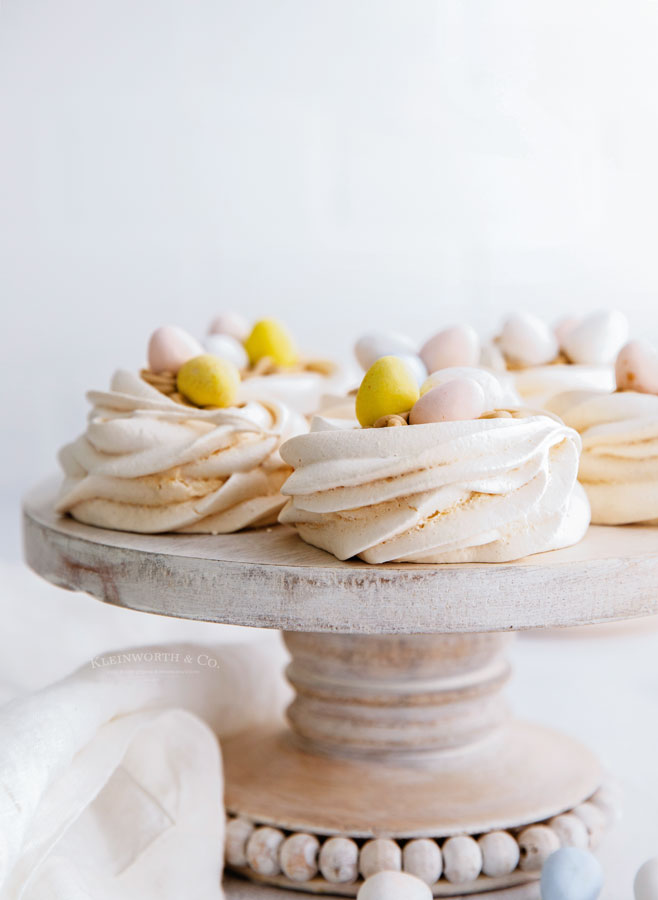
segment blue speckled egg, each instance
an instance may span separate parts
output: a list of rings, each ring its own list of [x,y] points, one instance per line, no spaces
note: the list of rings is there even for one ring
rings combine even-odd
[[[599,861],[589,852],[580,848],[566,847],[558,850],[550,855],[544,864],[541,876],[541,900],[598,900],[603,884],[603,873]]]

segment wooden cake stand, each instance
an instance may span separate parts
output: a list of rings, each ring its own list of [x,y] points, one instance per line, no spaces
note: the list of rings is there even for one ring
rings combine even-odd
[[[496,897],[533,897],[543,858],[562,842],[593,845],[604,826],[607,806],[597,757],[575,740],[542,726],[516,720],[508,712],[502,690],[511,673],[505,655],[514,630],[592,623],[651,614],[658,610],[658,529],[645,527],[593,527],[580,545],[507,564],[418,565],[408,564],[372,566],[359,561],[342,562],[302,542],[290,528],[280,526],[228,536],[138,535],[91,528],[53,514],[53,484],[30,493],[23,509],[27,564],[52,583],[130,609],[177,617],[282,630],[292,658],[287,675],[297,694],[288,711],[289,729],[266,728],[224,741],[228,865],[254,880],[313,893],[355,896],[363,873],[399,866],[432,880],[435,897],[453,897],[489,893]]]

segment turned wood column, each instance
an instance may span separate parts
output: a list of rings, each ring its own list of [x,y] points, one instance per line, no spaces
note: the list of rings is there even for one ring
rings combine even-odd
[[[286,673],[297,694],[288,710],[288,719],[296,737],[310,748],[333,754],[432,753],[443,752],[477,743],[503,723],[508,711],[501,691],[511,672],[504,654],[512,635],[504,634],[430,635],[360,635],[287,632],[283,636],[293,659]]]

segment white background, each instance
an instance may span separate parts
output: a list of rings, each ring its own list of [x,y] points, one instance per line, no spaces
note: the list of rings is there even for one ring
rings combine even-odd
[[[114,367],[140,365],[149,331],[160,323],[177,322],[198,333],[216,311],[237,307],[251,316],[276,313],[289,323],[307,349],[348,355],[355,334],[382,323],[421,337],[454,320],[471,319],[485,334],[509,310],[522,304],[551,317],[575,309],[617,304],[630,314],[635,330],[658,335],[658,53],[657,0],[238,0],[4,0],[0,4],[0,301],[2,305],[3,429],[0,493],[13,503],[25,485],[53,468],[55,449],[83,427],[85,389],[104,386]]]
[[[508,310],[522,305],[551,317],[612,304],[628,311],[635,332],[658,338],[658,3],[654,0],[128,0],[0,0],[0,356],[3,373],[0,508],[5,526],[0,556],[16,556],[16,502],[24,487],[53,468],[56,448],[83,427],[86,388],[105,385],[114,367],[140,365],[149,331],[171,321],[200,333],[213,313],[234,307],[253,317],[273,313],[287,320],[306,348],[345,357],[359,331],[384,324],[423,337],[451,321],[468,319],[486,335]],[[608,845],[609,898],[628,899],[633,869],[657,847],[655,760],[655,632],[643,636],[522,644],[514,699],[523,713],[561,725],[597,746],[631,791],[630,815]],[[100,607],[86,598],[65,598],[12,565],[4,570],[6,601],[6,672],[22,686],[36,686],[74,661],[52,644],[57,630],[83,654],[146,633],[148,619]],[[26,648],[19,609],[34,642]],[[108,616],[123,617],[113,631]]]

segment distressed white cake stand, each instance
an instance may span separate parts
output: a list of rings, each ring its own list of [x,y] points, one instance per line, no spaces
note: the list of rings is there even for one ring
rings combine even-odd
[[[358,845],[361,865],[380,852],[395,857],[413,839],[428,838],[444,846],[444,874],[431,886],[436,897],[451,897],[490,893],[492,897],[534,897],[542,857],[575,822],[553,817],[574,813],[594,843],[605,819],[601,769],[595,755],[573,739],[542,726],[516,720],[508,713],[502,690],[510,674],[505,655],[514,630],[578,625],[635,617],[658,612],[658,529],[649,527],[593,528],[578,546],[503,565],[371,565],[358,561],[341,562],[301,541],[291,529],[282,526],[228,536],[138,535],[91,528],[53,513],[54,484],[32,491],[24,506],[25,553],[28,564],[51,583],[130,609],[189,619],[282,629],[292,658],[287,674],[297,694],[288,712],[290,729],[265,728],[223,741],[227,810],[245,839],[234,841],[227,862],[253,880],[313,893],[355,896],[359,883],[337,881],[334,836],[345,836]],[[448,837],[467,834],[475,839],[498,829],[508,832],[520,847],[519,863],[512,872],[462,881],[449,863]],[[298,854],[281,855],[281,835],[306,834],[310,864]],[[322,847],[320,872],[313,862],[314,837]],[[363,853],[363,845],[374,837],[384,840]]]

